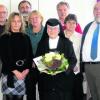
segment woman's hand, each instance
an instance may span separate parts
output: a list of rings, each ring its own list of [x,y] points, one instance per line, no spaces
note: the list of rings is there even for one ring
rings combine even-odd
[[[74,72],[77,72],[79,69],[76,65],[74,68]]]
[[[19,80],[23,80],[25,78],[22,72],[18,71],[19,70],[15,70],[13,71],[12,71],[17,78]]]
[[[29,72],[29,69],[25,69],[22,73],[23,77],[25,78]]]

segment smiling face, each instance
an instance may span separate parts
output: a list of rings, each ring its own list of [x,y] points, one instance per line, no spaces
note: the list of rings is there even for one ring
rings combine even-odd
[[[59,5],[59,7],[57,9],[58,14],[59,18],[59,19],[63,19],[64,21],[65,17],[69,14],[69,9],[64,3],[63,5]]]
[[[7,9],[2,5],[0,5],[0,23],[3,24],[6,22],[7,16]]]
[[[42,17],[38,12],[34,12],[30,15],[29,19],[30,23],[33,27],[37,27],[42,25],[43,18]]]
[[[11,20],[11,31],[14,32],[20,32],[21,27],[22,23],[21,18],[17,15],[15,15]]]
[[[52,39],[57,37],[59,33],[60,29],[59,30],[59,25],[53,26],[47,25],[47,32],[49,37],[52,38]]]
[[[70,21],[66,21],[65,26],[67,27],[67,31],[72,32],[74,32],[77,24],[75,20],[68,20]]]
[[[98,2],[97,3],[94,7],[93,13],[94,13],[95,20],[100,23],[100,1]]]

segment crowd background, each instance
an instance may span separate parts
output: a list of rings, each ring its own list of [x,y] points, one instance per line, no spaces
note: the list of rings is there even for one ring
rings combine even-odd
[[[88,0],[77,0],[77,3],[76,0],[62,0],[63,1],[65,1],[69,3],[70,7],[70,12],[76,14],[79,22],[81,25],[82,29],[84,29],[84,27],[89,21],[93,20],[92,7],[93,9],[94,3],[97,1],[95,0],[90,0],[92,1]],[[48,1],[40,0],[28,0],[32,5],[32,10],[37,10],[41,12],[44,17],[43,25],[44,23],[45,25],[46,20],[51,17],[53,17],[58,18],[57,11],[56,12],[56,7],[57,3],[61,1],[61,0],[57,0],[53,1],[55,0],[46,0]],[[18,5],[21,0],[15,0],[17,1],[11,0],[0,0],[0,4],[4,4],[7,8],[8,10],[8,14],[9,14],[14,11],[18,11]]]
[[[35,26],[33,28],[32,26],[32,33],[36,33],[34,34],[35,36],[37,32],[38,33],[40,33],[41,26],[42,23],[44,27],[46,21],[47,21],[48,18],[55,18],[59,19],[61,22],[60,18],[58,18],[57,11],[58,10],[56,6],[58,2],[59,4],[60,0],[55,0],[55,2],[51,1],[53,0],[47,2],[46,0],[45,4],[43,1],[39,0],[38,1],[28,0],[30,2],[29,13],[32,11],[33,11],[32,14],[29,15],[29,20],[27,20],[27,17],[25,21],[27,25],[26,31],[28,35],[29,30],[28,32],[27,29],[28,27],[29,29],[29,25]],[[67,14],[71,13],[75,14],[77,16],[78,20],[78,23],[81,25],[82,31],[86,25],[89,21],[93,20],[93,16],[92,12],[94,3],[95,5],[96,0],[86,1],[85,0],[83,1],[78,0],[77,3],[75,1],[63,0],[64,1],[68,2],[68,3],[70,6],[70,11],[68,11],[69,13]],[[8,16],[14,11],[16,11],[17,13],[18,9],[20,13],[24,16],[25,16],[26,12],[21,11],[20,7],[17,5],[23,0],[19,0],[15,2],[11,0],[7,1],[5,1],[1,2],[0,0],[0,4],[2,4],[6,6],[8,10]],[[38,18],[39,23],[35,24],[35,18]],[[86,91],[83,92],[86,93],[87,93],[87,86],[85,87],[84,87]],[[40,27],[35,27],[38,26],[39,26],[38,24],[40,24],[40,26]],[[28,23],[31,21],[33,23]],[[43,19],[42,17],[43,14]],[[40,12],[42,13],[39,13]],[[62,25],[62,22],[61,23]],[[65,25],[65,22],[64,23]],[[31,41],[32,43],[32,40]],[[84,82],[83,83],[84,85]]]

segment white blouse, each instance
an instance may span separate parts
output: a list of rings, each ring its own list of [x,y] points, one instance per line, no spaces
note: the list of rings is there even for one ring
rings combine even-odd
[[[59,36],[57,36],[57,37],[53,39],[51,38],[49,38],[49,47],[50,49],[54,49],[57,48],[58,40],[59,40]]]

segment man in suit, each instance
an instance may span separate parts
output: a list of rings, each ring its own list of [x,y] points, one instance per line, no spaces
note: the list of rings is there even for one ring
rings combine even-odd
[[[81,65],[83,66],[86,73],[87,81],[90,89],[91,95],[93,100],[100,100],[100,50],[99,46],[100,38],[100,1],[98,1],[95,5],[93,9],[94,19],[95,20],[86,25],[85,29],[84,30],[82,39],[81,48]]]

